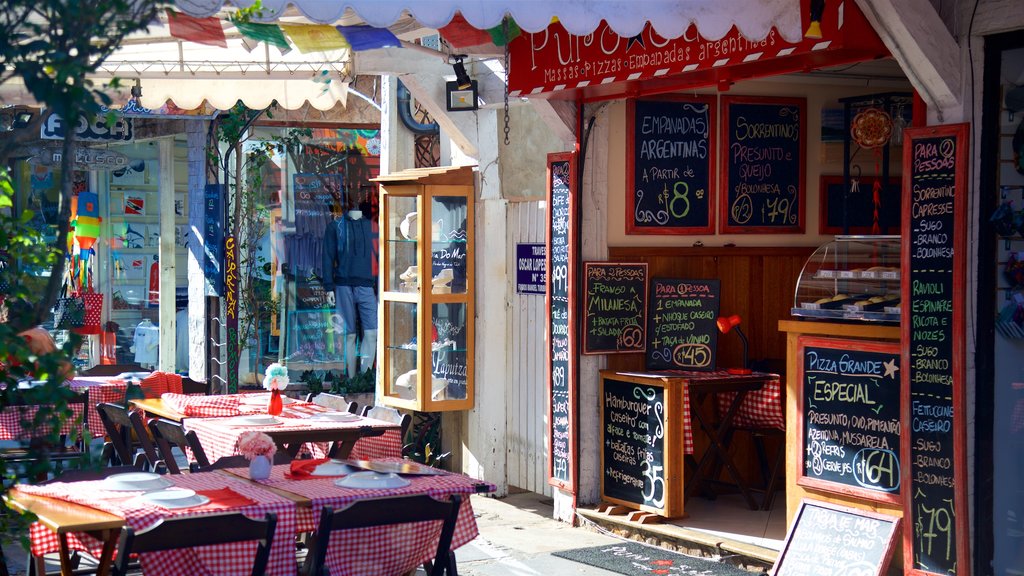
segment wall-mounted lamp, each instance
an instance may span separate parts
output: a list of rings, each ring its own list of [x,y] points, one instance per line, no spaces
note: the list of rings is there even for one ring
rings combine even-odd
[[[0,109],[0,132],[7,132],[26,128],[33,120],[35,113],[33,109],[15,106]]]
[[[455,81],[446,82],[446,106],[448,111],[476,110],[478,106],[478,86],[477,81],[470,78],[463,62],[465,55],[453,55],[453,67],[456,77]]]
[[[456,77],[457,88],[461,90],[469,89],[471,87],[472,81],[467,72],[463,62],[465,55],[453,55],[454,60],[453,67]]]
[[[809,25],[805,34],[805,38],[812,39],[822,39],[822,33],[820,24],[825,6],[825,0],[811,0],[810,7],[810,20]]]
[[[739,315],[732,315],[728,316],[721,316],[717,318],[716,323],[718,329],[722,334],[726,334],[734,330],[741,340],[743,349],[742,360],[742,368],[727,368],[727,373],[740,375],[745,374],[751,374],[751,370],[748,363],[748,342],[746,336],[740,328],[742,320]]]
[[[142,91],[140,78],[135,80],[135,85],[131,87],[130,93],[133,98],[138,99],[142,97]]]

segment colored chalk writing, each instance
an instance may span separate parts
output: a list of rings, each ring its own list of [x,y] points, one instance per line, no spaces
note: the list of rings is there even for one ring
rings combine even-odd
[[[883,573],[888,565],[896,532],[900,521],[897,517],[805,499],[801,502],[783,546],[773,572],[774,576],[877,576]]]
[[[573,377],[572,363],[576,354],[574,337],[571,333],[569,295],[574,288],[574,257],[573,250],[575,229],[574,202],[572,196],[573,174],[571,159],[554,159],[549,155],[549,203],[548,240],[547,255],[549,314],[548,323],[550,415],[549,429],[550,445],[549,478],[553,484],[571,485],[574,476],[572,459]]]
[[[585,264],[584,275],[584,315],[583,354],[595,354],[645,351],[646,342],[647,263],[635,264],[590,262]]]
[[[657,509],[664,509],[666,500],[665,459],[665,404],[664,389],[659,381],[652,380],[650,386],[604,378],[601,394],[603,495]]]
[[[648,343],[646,355],[647,370],[714,370],[718,331],[716,321],[719,314],[719,280],[664,279],[650,280],[650,311],[648,315]]]

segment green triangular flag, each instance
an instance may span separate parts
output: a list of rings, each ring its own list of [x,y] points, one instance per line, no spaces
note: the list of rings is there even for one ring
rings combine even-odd
[[[491,37],[493,42],[497,46],[504,46],[505,44],[521,34],[521,30],[514,20],[510,18],[507,19],[508,25],[508,33],[506,38],[504,27],[504,23],[487,30]]]
[[[282,50],[288,50],[291,48],[284,34],[277,25],[252,23],[250,22],[233,22],[234,25],[245,38],[257,41],[265,42]]]

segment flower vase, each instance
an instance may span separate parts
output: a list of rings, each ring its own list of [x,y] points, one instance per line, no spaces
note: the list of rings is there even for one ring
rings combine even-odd
[[[280,415],[283,409],[283,403],[280,390],[274,389],[271,394],[267,409],[267,414],[276,416]]]
[[[264,480],[269,478],[272,466],[271,460],[267,456],[261,455],[257,455],[251,461],[249,467],[250,478],[253,480]]]

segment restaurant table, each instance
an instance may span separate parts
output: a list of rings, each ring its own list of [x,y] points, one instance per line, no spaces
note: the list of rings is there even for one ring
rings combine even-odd
[[[176,485],[201,492],[228,489],[235,495],[224,502],[234,502],[234,506],[218,507],[215,500],[207,505],[181,510],[167,510],[140,500],[137,493],[105,491],[101,480],[18,487],[10,492],[7,500],[12,506],[37,511],[41,518],[30,530],[31,552],[37,556],[58,551],[69,568],[70,550],[86,550],[100,556],[106,543],[110,548],[98,573],[105,573],[119,529],[127,523],[138,530],[169,516],[205,514],[226,511],[240,511],[257,518],[269,511],[279,516],[267,574],[294,576],[297,567],[292,535],[314,531],[322,506],[338,508],[361,499],[427,494],[435,498],[494,491],[494,485],[454,473],[425,476],[407,476],[410,486],[386,489],[353,489],[334,485],[335,477],[288,478],[289,465],[274,466],[269,480],[249,481],[247,468],[164,476]],[[437,535],[414,524],[347,530],[332,534],[326,562],[333,576],[389,576],[411,570],[434,556]],[[204,565],[213,575],[247,573],[252,561],[253,543],[242,543],[197,549],[142,555],[145,573],[165,575],[198,573],[195,566]],[[470,498],[463,499],[451,548],[456,548],[473,539],[478,533]],[[86,536],[86,532],[106,534],[99,539]]]
[[[194,397],[183,406],[192,413],[215,414],[220,416],[207,418],[188,416],[177,409],[182,407],[181,399],[175,395],[165,395],[159,399],[132,400],[133,404],[147,413],[183,423],[186,429],[195,431],[211,463],[222,457],[237,454],[236,446],[241,433],[251,430],[265,433],[292,456],[298,455],[304,443],[311,456],[325,456],[330,442],[340,442],[336,457],[365,459],[401,456],[402,442],[399,424],[359,416],[348,422],[309,419],[312,415],[329,412],[333,410],[312,403],[296,400],[285,405],[279,419],[284,423],[270,426],[242,426],[232,425],[231,417],[248,414],[265,414],[265,407],[239,402],[240,395]]]
[[[125,395],[127,388],[127,382],[117,377],[85,376],[77,376],[68,382],[70,387],[77,392],[88,389],[89,393],[89,406],[87,412],[87,426],[89,431],[94,438],[102,438],[105,434],[105,430],[95,406],[101,403],[108,403],[123,404],[125,400]]]

